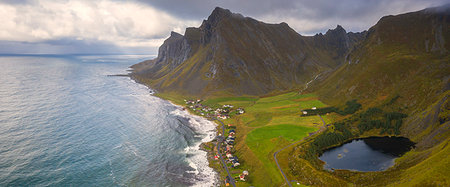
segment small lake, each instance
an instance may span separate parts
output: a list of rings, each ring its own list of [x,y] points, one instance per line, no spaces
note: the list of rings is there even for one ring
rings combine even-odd
[[[324,168],[329,170],[336,169],[340,169],[360,171],[383,171],[394,165],[394,160],[413,148],[414,144],[409,139],[401,137],[369,137],[371,138],[356,139],[337,147],[335,147],[327,150],[318,158],[325,162]]]

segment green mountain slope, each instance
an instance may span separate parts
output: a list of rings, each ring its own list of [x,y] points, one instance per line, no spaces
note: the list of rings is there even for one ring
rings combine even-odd
[[[433,130],[442,131],[439,127],[443,125],[448,129],[448,122],[439,121],[439,108],[447,108],[441,104],[447,102],[450,85],[450,7],[433,8],[411,13],[394,16],[383,17],[376,25],[369,29],[365,40],[357,46],[347,56],[342,66],[330,75],[323,77],[310,88],[317,91],[324,101],[335,104],[342,103],[350,99],[359,99],[366,107],[379,105],[393,98],[397,98],[391,110],[402,111],[409,114],[409,119],[403,126],[402,134],[409,137],[418,142],[428,136]],[[437,143],[430,140],[431,145]]]
[[[351,99],[358,99],[366,109],[370,107],[382,107],[383,110],[408,114],[401,127],[400,135],[407,137],[417,143],[414,149],[396,161],[396,166],[385,172],[340,174],[340,179],[351,181],[364,186],[383,186],[387,185],[398,186],[422,186],[437,185],[448,186],[450,182],[448,155],[449,155],[448,143],[450,139],[450,106],[449,102],[450,88],[450,5],[426,9],[421,11],[393,16],[385,16],[375,25],[369,29],[364,40],[355,46],[347,55],[344,63],[334,71],[328,74],[324,74],[311,84],[308,90],[316,92],[322,101],[332,105],[339,105]],[[319,176],[325,172],[317,170],[315,175]],[[377,131],[371,131],[372,135],[376,135]]]

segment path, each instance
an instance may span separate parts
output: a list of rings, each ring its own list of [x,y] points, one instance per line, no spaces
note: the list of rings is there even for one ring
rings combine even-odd
[[[222,124],[222,136],[217,136],[217,148],[218,154],[225,169],[228,175],[230,184],[234,187],[236,187],[234,179],[229,172],[228,168],[221,154],[220,149],[220,145],[223,141],[223,135],[225,134],[225,130],[224,123],[220,120],[216,118],[214,119],[218,121]]]
[[[287,176],[286,176],[278,162],[277,158],[277,154],[283,150],[297,143],[302,141],[309,136],[308,136],[290,144],[275,152],[273,156],[277,166],[280,172],[284,178],[285,182],[287,183],[289,187],[292,187],[292,185],[287,178]],[[318,115],[322,121],[323,122],[323,126],[318,130],[312,134],[310,135],[312,135],[316,134],[325,130],[326,126],[326,124],[322,117],[318,114]]]
[[[310,83],[311,83],[319,77],[322,73],[320,73],[316,75],[313,79],[306,83],[305,88],[304,88],[297,93],[300,94],[307,89]]]

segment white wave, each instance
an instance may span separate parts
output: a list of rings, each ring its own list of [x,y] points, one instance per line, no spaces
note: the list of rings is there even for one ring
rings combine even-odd
[[[200,142],[195,143],[195,145],[186,147],[185,150],[186,154],[193,155],[187,158],[189,165],[194,170],[187,171],[185,172],[190,173],[195,175],[196,183],[192,186],[216,186],[218,183],[218,175],[209,165],[207,157],[207,152],[200,150],[201,143],[205,142],[209,142],[213,140],[216,135],[216,129],[215,131],[217,125],[213,122],[199,116],[192,115],[188,112],[181,109],[183,108],[172,103],[174,105],[178,108],[170,113],[179,116],[185,118],[189,120],[189,125],[199,134],[195,136],[202,138]]]
[[[207,152],[200,150],[201,143],[208,142],[212,141],[216,135],[216,130],[217,125],[213,122],[206,119],[202,117],[193,115],[186,111],[180,106],[168,101],[172,105],[178,107],[170,113],[178,116],[188,119],[190,127],[193,128],[199,138],[202,138],[200,142],[196,142],[195,145],[185,148],[185,154],[193,155],[187,158],[189,166],[194,169],[186,172],[186,173],[190,173],[195,175],[196,183],[192,186],[209,186],[218,186],[219,182],[218,179],[218,175],[209,165],[207,157]],[[139,86],[138,88],[154,93],[154,91],[146,86],[138,83],[134,80],[130,78],[131,81]],[[144,97],[155,97],[149,94]]]

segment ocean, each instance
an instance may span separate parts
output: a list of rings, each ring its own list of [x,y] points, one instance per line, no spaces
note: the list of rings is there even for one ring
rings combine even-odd
[[[136,83],[128,77],[107,75],[126,74],[129,66],[153,57],[134,55],[78,56],[36,56],[0,56],[0,186],[213,186],[217,181],[217,174],[208,166],[206,152],[199,150],[200,143],[212,140],[215,135],[215,124],[203,118],[191,115],[169,102],[151,95],[151,89]]]

